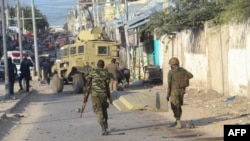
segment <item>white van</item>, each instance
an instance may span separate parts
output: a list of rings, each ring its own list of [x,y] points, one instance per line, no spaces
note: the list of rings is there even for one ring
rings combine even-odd
[[[7,51],[7,57],[11,57],[12,59],[12,61],[15,65],[16,63],[16,65],[18,72],[19,73],[17,73],[19,77],[20,75],[20,66],[21,62],[20,57],[20,51]],[[32,68],[31,66],[30,68],[31,73],[33,69],[34,69],[34,63],[32,59],[31,58],[27,53],[23,52],[23,58],[26,57],[27,57],[27,59],[33,64]],[[4,64],[4,55],[1,59],[1,64]]]

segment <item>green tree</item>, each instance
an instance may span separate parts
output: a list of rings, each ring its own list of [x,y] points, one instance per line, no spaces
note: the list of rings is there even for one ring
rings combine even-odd
[[[248,0],[224,0],[222,4],[222,2],[218,3],[219,4],[222,6],[223,6],[224,10],[219,14],[218,19],[219,19],[218,22],[222,23],[222,24],[230,22],[241,22],[247,20],[250,16],[250,1]]]
[[[64,30],[68,31],[68,24],[66,22],[63,27]]]
[[[37,18],[36,21],[36,27],[37,29],[46,30],[44,29],[48,28],[49,24],[47,20],[46,16],[44,16],[36,7],[35,9],[35,17]],[[29,31],[33,31],[32,16],[32,11],[31,7],[25,6],[27,7],[23,7],[19,9],[23,10],[24,14],[24,18],[31,18],[29,19],[25,19],[24,22],[24,28]],[[9,11],[10,16],[11,18],[15,18],[16,16],[16,9],[15,7],[11,7]],[[11,20],[10,23],[12,25],[17,25],[17,24],[16,20]]]
[[[195,30],[197,31],[203,29],[204,23],[207,22],[209,23],[209,26],[214,26],[223,24],[227,24],[229,22],[241,22],[249,19],[250,15],[250,0],[172,0],[169,4],[170,6],[163,11],[155,13],[150,16],[150,20],[147,24],[143,25],[139,33],[143,31],[154,31],[158,37],[164,34],[170,34],[174,32],[178,32],[184,30]]]
[[[178,32],[182,30],[186,30],[190,29],[193,30],[198,30],[203,28],[205,22],[214,18],[222,11],[221,7],[216,2],[216,1],[196,0],[174,0],[168,8],[164,9],[164,11],[155,13],[150,16],[150,21],[144,26],[143,30],[149,30],[152,31],[153,29],[158,36],[159,37],[164,34],[170,34],[174,32]]]

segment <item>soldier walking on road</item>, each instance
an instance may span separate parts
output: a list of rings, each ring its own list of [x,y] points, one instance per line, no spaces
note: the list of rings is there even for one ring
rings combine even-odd
[[[33,64],[26,58],[28,57],[24,57],[23,61],[21,62],[20,69],[21,73],[19,79],[19,83],[20,89],[19,91],[23,90],[22,81],[23,77],[25,79],[26,85],[26,92],[29,92],[29,82],[31,78],[30,69],[31,66],[32,68]]]
[[[109,83],[109,79],[107,70],[104,69],[104,65],[105,65],[103,60],[99,60],[97,64],[98,69],[93,69],[86,78],[88,80],[87,81],[85,89],[91,85],[90,91],[92,102],[93,110],[96,115],[97,120],[100,124],[102,129],[102,135],[108,135],[108,130],[107,132],[108,125],[108,121],[107,123],[108,118],[107,107],[108,109],[109,105],[110,102],[111,105],[112,103],[112,99],[110,95],[110,92],[108,84]],[[88,99],[88,95],[85,95],[84,97],[84,101],[85,105]],[[107,103],[107,99],[109,101],[109,103],[108,102]]]
[[[17,68],[15,64],[13,63],[11,58],[9,56],[8,61],[8,68],[9,82],[9,92],[10,96],[13,96],[14,94],[14,85],[17,74]]]
[[[171,68],[171,69],[168,73],[168,90],[166,99],[167,99],[168,102],[170,99],[171,106],[174,116],[176,120],[174,124],[176,128],[180,128],[182,127],[181,122],[182,109],[181,106],[183,105],[183,101],[186,87],[189,86],[189,78],[190,80],[193,76],[192,74],[185,69],[181,67],[179,67],[179,59],[174,57],[169,60],[169,64]]]
[[[111,92],[113,91],[117,91],[118,83],[118,78],[117,73],[119,74],[124,78],[125,78],[124,76],[119,69],[119,67],[116,63],[116,59],[114,58],[110,61],[112,62],[105,67],[105,68],[108,72],[110,77],[109,88]]]

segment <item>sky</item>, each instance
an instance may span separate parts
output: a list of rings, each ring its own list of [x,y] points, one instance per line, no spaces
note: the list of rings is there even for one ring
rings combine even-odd
[[[76,9],[78,0],[34,0],[35,7],[40,10],[42,14],[46,16],[50,26],[60,26],[65,24],[67,20],[67,15],[69,10],[71,10]],[[31,6],[31,4],[32,0],[19,0],[21,6]],[[11,3],[11,5],[18,3],[16,1],[18,0],[5,0],[5,3]],[[130,7],[129,11],[131,14],[131,11],[135,11],[139,10],[138,6],[135,7],[131,6]]]
[[[75,9],[76,7],[77,0],[34,0],[35,7],[40,10],[42,14],[46,16],[50,26],[56,26],[63,25],[66,23],[67,19],[67,15],[69,10]],[[31,6],[31,4],[32,0],[19,0],[21,6]],[[17,0],[8,0],[14,2]]]

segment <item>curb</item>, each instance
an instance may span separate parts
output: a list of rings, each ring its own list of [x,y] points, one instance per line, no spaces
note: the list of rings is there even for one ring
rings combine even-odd
[[[15,103],[4,111],[3,113],[0,113],[0,121],[1,123],[3,119],[5,119],[7,114],[12,112],[13,110],[14,109],[27,97],[31,94],[32,94],[36,91],[33,89],[31,91],[27,93],[28,92],[26,92],[22,94],[23,96],[15,101]]]
[[[160,91],[151,91],[145,90],[141,89],[143,90],[135,90],[117,91],[112,93],[111,96],[113,99],[113,103],[117,110],[118,109],[120,111],[125,112],[142,110],[146,110],[156,112],[167,112],[169,108],[166,99],[165,93]]]

